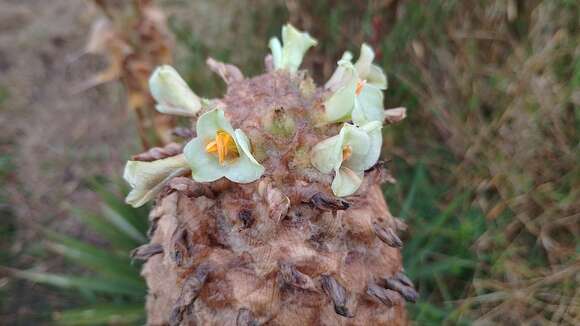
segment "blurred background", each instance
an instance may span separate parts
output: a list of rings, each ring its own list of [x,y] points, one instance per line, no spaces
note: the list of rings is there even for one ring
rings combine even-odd
[[[234,1],[130,0],[0,0],[0,293],[0,325],[87,324],[142,324],[145,287],[138,275],[140,265],[129,258],[129,252],[145,240],[147,209],[135,210],[123,204],[126,187],[120,178],[124,162],[132,155],[163,141],[164,133],[175,124],[153,115],[145,84],[149,71],[160,63],[173,62],[197,94],[208,98],[220,96],[226,87],[204,64],[208,56],[239,66],[246,76],[261,74],[268,41],[288,21],[317,38],[320,44],[308,53],[303,65],[320,85],[330,76],[343,51],[358,53],[361,42],[367,42],[377,51],[377,60],[389,77],[385,107],[406,106],[408,118],[399,125],[384,128],[384,159],[398,182],[383,187],[392,212],[410,225],[404,236],[404,266],[421,293],[421,301],[407,308],[415,325],[580,325],[580,3],[576,0],[454,0],[292,1],[244,0]]]

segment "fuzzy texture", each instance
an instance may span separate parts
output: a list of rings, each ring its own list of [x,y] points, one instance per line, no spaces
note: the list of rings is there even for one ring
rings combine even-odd
[[[340,199],[333,196],[330,187],[332,175],[322,174],[310,164],[310,151],[315,144],[338,133],[340,124],[323,124],[316,118],[323,115],[323,103],[327,93],[301,72],[292,75],[282,70],[247,79],[228,79],[228,92],[222,100],[216,101],[234,127],[245,131],[252,143],[254,154],[267,171],[258,181],[247,184],[237,184],[223,179],[210,183],[196,183],[189,177],[178,177],[172,180],[158,197],[156,206],[151,213],[151,247],[142,248],[143,255],[152,252],[144,266],[142,273],[149,287],[147,306],[149,325],[407,325],[403,300],[414,301],[417,295],[410,281],[403,275],[400,251],[401,242],[396,233],[402,226],[390,214],[378,185],[387,178],[381,166],[366,171],[363,184],[354,195]]]

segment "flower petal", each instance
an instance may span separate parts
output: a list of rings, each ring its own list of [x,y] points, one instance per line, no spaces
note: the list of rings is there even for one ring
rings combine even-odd
[[[382,122],[384,119],[383,98],[384,100],[383,92],[378,88],[372,85],[367,84],[362,89],[361,93],[355,98],[355,107],[352,113],[352,120],[358,125],[363,125],[372,121],[378,121]]]
[[[370,71],[366,79],[369,85],[372,85],[379,88],[383,90],[388,88],[388,80],[386,75],[383,71],[383,69],[378,66],[373,64],[370,68]]]
[[[342,167],[336,171],[336,174],[333,180],[331,187],[335,195],[341,197],[350,195],[357,191],[362,183],[364,176],[364,172],[357,172],[350,169],[346,167]]]
[[[354,65],[360,78],[366,80],[370,73],[370,68],[375,56],[374,52],[370,46],[365,43],[364,42],[361,46],[359,57],[357,61]]]
[[[269,46],[271,50],[274,69],[281,69],[282,67],[282,46],[278,38],[274,37],[272,38],[271,38],[269,42]]]
[[[320,142],[314,146],[311,152],[311,162],[313,166],[323,173],[329,173],[338,165],[339,167],[342,160],[342,147],[344,135],[338,135],[331,137]]]
[[[258,180],[263,174],[265,170],[263,166],[259,164],[252,158],[246,155],[240,155],[240,157],[230,163],[227,163],[225,167],[225,177],[230,180],[237,183],[249,183]]]
[[[362,43],[359,57],[355,65],[355,67],[360,78],[366,80],[368,84],[379,88],[383,90],[387,88],[387,80],[386,76],[383,71],[379,66],[372,64],[375,57],[374,52],[370,46],[364,43]]]
[[[214,139],[216,135],[217,131],[221,130],[226,132],[233,137],[234,135],[234,130],[229,122],[225,117],[224,111],[220,109],[214,109],[208,112],[207,112],[200,116],[197,122],[196,126],[196,130],[198,137],[202,139],[203,142],[208,142]]]
[[[126,164],[123,177],[133,188],[127,196],[125,201],[134,207],[138,207],[143,205],[154,197],[163,187],[166,183],[174,177],[182,174],[190,169],[183,154],[175,156],[155,161],[128,161]]]
[[[186,159],[192,170],[192,178],[198,182],[211,182],[217,180],[225,175],[225,169],[219,162],[217,157],[207,153],[205,149],[205,145],[201,138],[197,137],[192,140],[185,146],[183,151]]]
[[[193,93],[187,84],[172,66],[164,65],[157,68],[149,79],[149,86],[152,95],[157,102],[156,109],[162,113],[193,117],[201,108],[201,103],[199,97]]]
[[[365,159],[369,151],[370,141],[368,134],[364,130],[353,125],[345,124],[340,133],[344,135],[343,146],[348,146],[351,150],[351,154],[349,158],[343,161],[342,152],[341,153],[341,165],[334,168],[337,169],[340,167],[347,167],[356,171],[365,171],[364,165]]]
[[[342,58],[338,61],[338,65],[332,76],[330,78],[326,83],[324,87],[332,91],[335,91],[343,85],[345,78],[349,76],[345,74],[345,63],[353,64],[351,62],[353,56],[349,51],[343,53]]]
[[[368,134],[369,138],[369,147],[367,152],[362,161],[361,159],[360,165],[355,167],[357,170],[361,170],[363,171],[368,169],[376,163],[381,155],[381,150],[383,146],[383,134],[382,130],[383,124],[378,121],[373,121],[368,123],[361,127],[362,130]]]
[[[354,108],[354,104],[356,95],[356,88],[358,83],[358,79],[354,67],[349,63],[344,62],[338,65],[344,69],[343,73],[343,86],[334,92],[325,102],[325,120],[328,122],[336,122],[349,120],[351,113]]]
[[[244,132],[240,129],[236,129],[234,135],[236,143],[238,148],[241,149],[240,154],[240,155],[244,155],[248,157],[254,164],[259,165],[260,165],[255,159],[252,154],[251,151],[251,144],[248,138]]]
[[[317,41],[308,34],[309,33],[299,31],[291,25],[289,24],[282,27],[282,43],[283,41],[281,60],[281,64],[278,68],[275,63],[275,68],[286,69],[291,72],[296,72],[301,64],[304,55],[309,48],[317,44]],[[275,55],[273,51],[273,56]]]

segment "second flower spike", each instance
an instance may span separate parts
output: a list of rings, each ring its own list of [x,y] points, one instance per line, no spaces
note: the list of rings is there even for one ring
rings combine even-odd
[[[184,148],[185,157],[191,167],[193,179],[198,182],[211,182],[223,177],[238,183],[247,183],[252,182],[260,178],[264,172],[264,167],[256,161],[252,154],[250,141],[241,129],[234,130],[225,117],[224,111],[220,109],[215,109],[202,115],[198,120],[196,125],[197,137],[191,140]]]

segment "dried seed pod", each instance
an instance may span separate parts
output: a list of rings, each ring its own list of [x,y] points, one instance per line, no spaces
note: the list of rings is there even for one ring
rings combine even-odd
[[[246,308],[240,308],[236,319],[236,326],[258,326],[259,324],[255,318],[250,310]]]
[[[392,228],[382,226],[375,222],[374,224],[373,222],[373,230],[376,235],[381,241],[390,246],[393,247],[399,248],[403,246],[403,244],[399,237],[396,235]]]
[[[149,259],[151,257],[157,254],[163,253],[163,248],[161,244],[153,243],[149,244],[146,244],[136,248],[130,253],[130,257],[133,259],[145,261]]]
[[[395,274],[394,278],[404,285],[415,288],[414,287],[414,285],[412,281],[402,272],[399,272]]]
[[[180,154],[182,151],[182,145],[175,143],[170,143],[162,147],[154,147],[150,149],[145,152],[132,156],[131,160],[138,161],[153,161],[170,157]]]
[[[406,285],[402,283],[399,279],[388,277],[383,278],[385,288],[393,290],[401,294],[403,298],[407,301],[415,303],[419,297],[419,295],[415,289],[411,286]]]
[[[315,207],[321,210],[328,211],[347,210],[351,205],[346,201],[342,199],[336,197],[332,197],[328,195],[321,192],[316,192],[310,199],[310,203]]]
[[[204,196],[213,199],[214,195],[210,188],[206,185],[198,183],[188,177],[176,177],[169,182],[167,186],[170,192],[174,191],[178,191],[187,195],[188,197],[193,198]]]
[[[347,293],[344,287],[338,283],[338,281],[331,276],[327,275],[322,275],[321,278],[322,287],[326,293],[332,301],[334,305],[334,309],[336,313],[342,316],[350,318],[354,316],[349,310],[346,305],[347,303]]]
[[[280,270],[280,274],[283,282],[290,285],[300,289],[317,291],[313,281],[310,277],[302,273],[296,269],[296,267],[288,263],[280,263],[279,266]]]
[[[184,314],[191,306],[196,299],[204,284],[209,273],[209,267],[206,265],[201,265],[196,271],[196,272],[189,275],[182,285],[182,290],[175,304],[170,317],[170,325],[179,325],[183,319]]]
[[[401,303],[401,296],[397,292],[381,287],[374,283],[371,283],[367,288],[367,294],[377,299],[384,304],[390,307]]]

